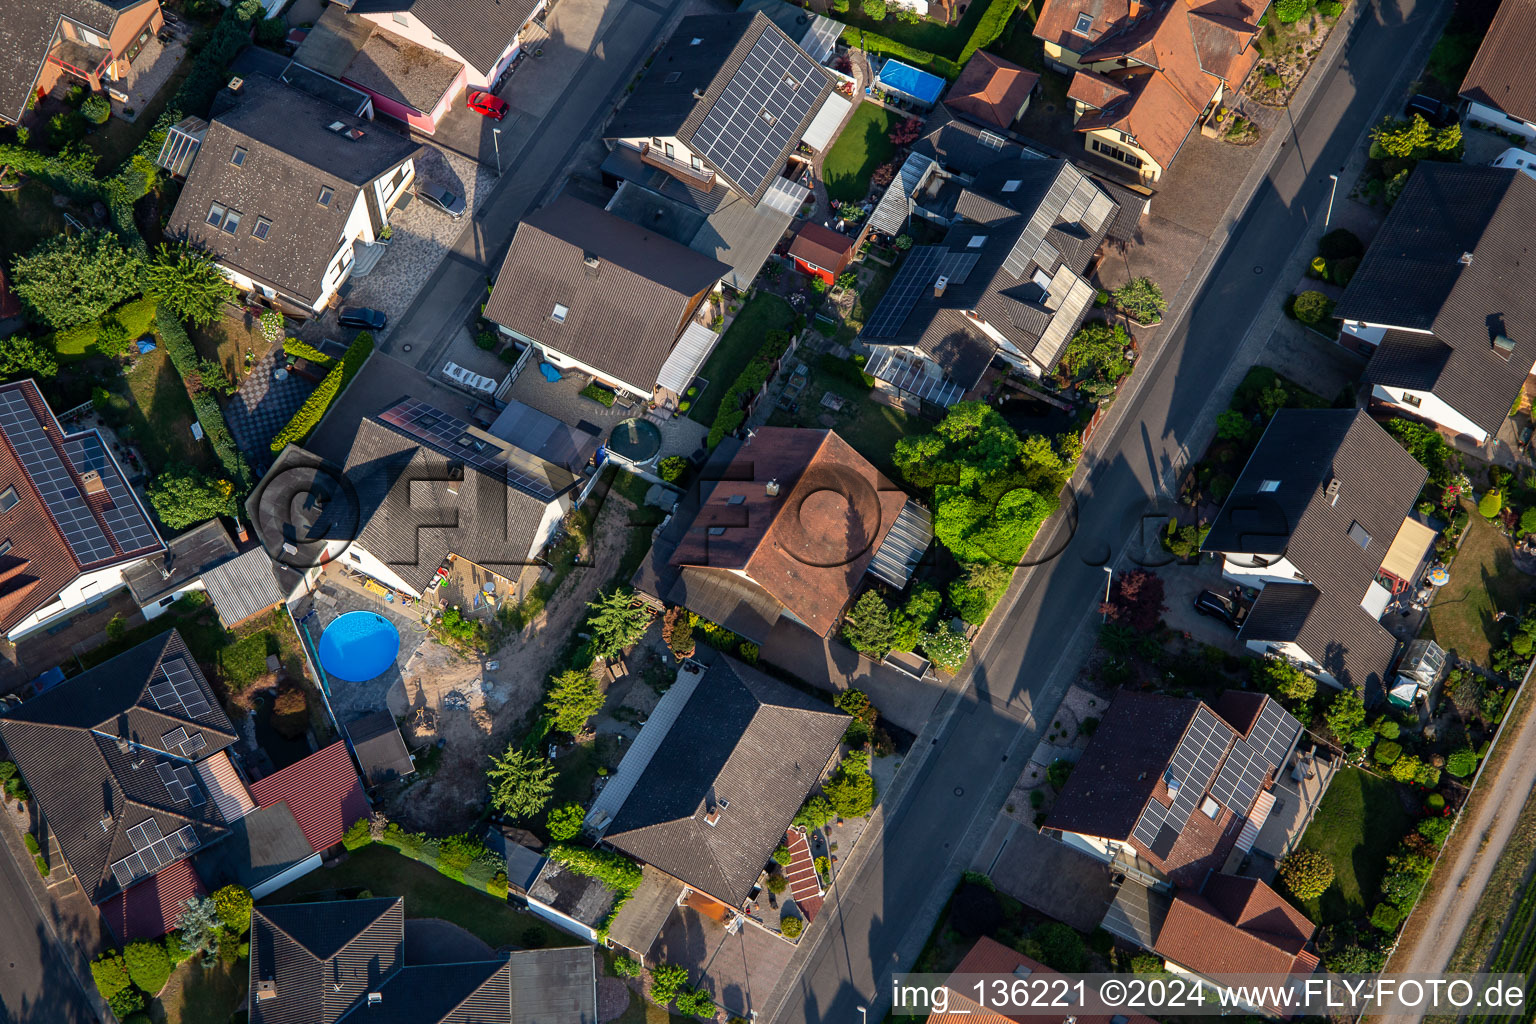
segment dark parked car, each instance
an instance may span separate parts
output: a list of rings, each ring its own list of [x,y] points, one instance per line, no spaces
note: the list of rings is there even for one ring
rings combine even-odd
[[[387,325],[387,318],[385,314],[377,310],[359,307],[342,309],[337,322],[343,327],[372,331],[383,331]]]
[[[1246,616],[1247,609],[1243,607],[1234,599],[1211,590],[1205,590],[1194,599],[1194,610],[1202,615],[1219,619],[1235,629],[1239,627]]]
[[[1405,115],[1410,119],[1416,114],[1422,116],[1433,128],[1442,129],[1459,122],[1459,114],[1455,108],[1425,94],[1416,94],[1408,102],[1405,109]]]
[[[435,183],[418,180],[415,189],[416,193],[423,201],[456,219],[464,214],[466,207],[465,198]]]

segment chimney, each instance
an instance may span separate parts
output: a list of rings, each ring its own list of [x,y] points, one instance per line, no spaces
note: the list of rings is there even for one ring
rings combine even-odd
[[[1341,481],[1337,478],[1331,478],[1326,487],[1325,494],[1328,498],[1331,506],[1335,506],[1338,499],[1341,487]]]
[[[367,996],[367,1004],[371,1006],[380,1005],[382,1002],[382,994],[379,992],[369,992]]]
[[[1473,254],[1470,252],[1465,252],[1459,257],[1458,262],[1464,266],[1471,266],[1473,262]]]
[[[227,87],[230,91],[237,93],[241,92],[243,85],[243,78],[239,76],[234,76],[229,81]]]
[[[718,808],[710,805],[703,819],[707,825],[714,826],[718,822],[720,815]]]
[[[256,989],[256,998],[258,1002],[264,1002],[276,998],[277,994],[274,980],[266,979],[258,981]]]
[[[691,94],[695,100],[702,100],[704,97],[704,89],[696,87]]]
[[[780,490],[780,486],[776,479],[772,479],[765,486],[765,491],[768,497],[778,496]]]
[[[936,280],[934,286],[934,295],[936,298],[941,297],[945,294],[949,281],[948,277],[944,275],[940,275]]]
[[[105,485],[98,471],[94,470],[88,470],[81,474],[81,480],[83,491],[87,497],[92,497],[104,495],[106,490]]]

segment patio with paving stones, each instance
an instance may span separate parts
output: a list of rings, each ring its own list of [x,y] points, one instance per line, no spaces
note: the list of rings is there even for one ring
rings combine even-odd
[[[674,910],[649,953],[653,959],[686,966],[691,983],[703,988],[731,1015],[747,1017],[763,1006],[787,968],[796,946],[756,924],[745,923],[731,935],[721,922],[685,905]]]
[[[224,414],[236,443],[259,473],[271,464],[270,442],[314,390],[315,383],[285,369],[286,355],[281,347],[274,347],[256,365],[224,407]],[[283,374],[282,379],[277,378],[280,368]]]
[[[128,95],[126,103],[111,102],[112,114],[130,121],[136,120],[168,80],[187,53],[185,42],[179,37],[173,37],[169,43],[162,43],[158,37],[152,36],[133,61],[126,79],[112,84],[113,88]]]

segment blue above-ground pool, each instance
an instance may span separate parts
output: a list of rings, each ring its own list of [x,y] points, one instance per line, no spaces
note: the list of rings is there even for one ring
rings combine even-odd
[[[877,82],[881,87],[926,106],[932,106],[938,99],[946,84],[944,79],[899,61],[892,59],[885,62],[877,78]]]
[[[318,645],[320,665],[328,675],[345,681],[364,682],[382,675],[395,661],[400,645],[399,631],[386,617],[371,611],[360,610],[344,613],[325,628]]]

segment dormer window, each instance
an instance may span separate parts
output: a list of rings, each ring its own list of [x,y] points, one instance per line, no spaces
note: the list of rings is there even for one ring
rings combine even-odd
[[[550,315],[551,320],[557,323],[564,323],[569,313],[569,308],[566,304],[556,303]]]
[[[230,210],[225,218],[222,229],[226,234],[234,235],[240,223],[242,216],[238,211]]]
[[[19,498],[15,487],[7,487],[4,492],[0,492],[0,513],[7,512],[19,503]]]
[[[317,198],[317,204],[328,208],[334,196],[334,190],[329,187],[322,187]]]
[[[212,227],[217,228],[221,226],[227,211],[225,207],[217,203],[212,203],[206,218],[206,223]]]
[[[245,149],[241,147],[235,147],[230,158],[230,163],[235,166],[243,166],[247,153]]]
[[[786,74],[783,79],[784,84],[788,86],[791,91],[796,90],[800,87],[800,83],[790,75]]]
[[[1085,13],[1080,13],[1077,17],[1076,22],[1073,29],[1073,33],[1084,36],[1088,36],[1092,33],[1093,21],[1092,15]]]

